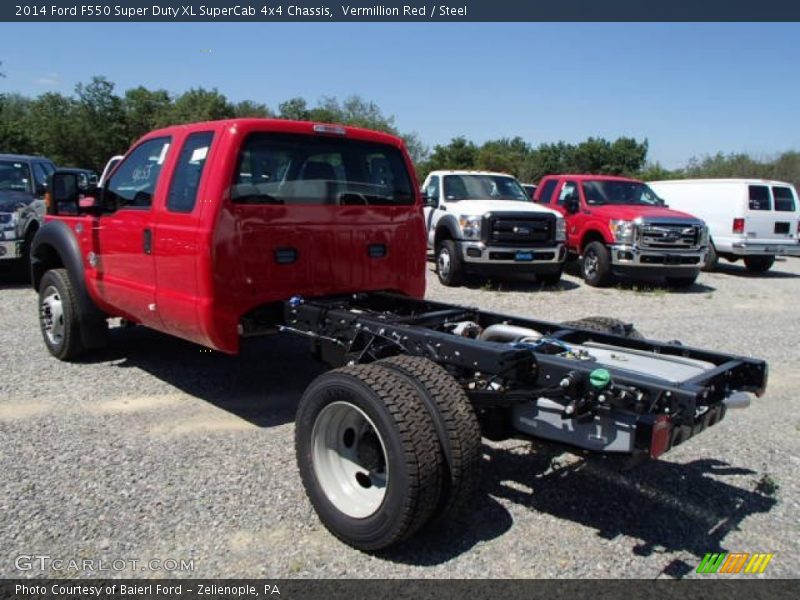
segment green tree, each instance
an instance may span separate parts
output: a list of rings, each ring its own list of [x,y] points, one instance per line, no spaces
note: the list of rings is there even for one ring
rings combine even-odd
[[[264,118],[273,116],[272,113],[266,105],[247,100],[244,100],[234,105],[233,110],[234,116],[239,118],[243,117]]]
[[[129,143],[133,142],[146,133],[156,128],[165,121],[170,110],[172,101],[167,91],[163,90],[150,90],[142,86],[125,91],[122,103],[126,125],[126,133]]]
[[[510,173],[518,176],[522,173],[524,165],[531,151],[530,146],[521,137],[503,138],[486,142],[478,149],[474,165],[479,169]]]
[[[177,97],[170,108],[163,117],[161,122],[163,126],[186,123],[217,120],[231,118],[235,115],[234,106],[228,102],[227,98],[216,89],[208,90],[201,88],[193,88]]]

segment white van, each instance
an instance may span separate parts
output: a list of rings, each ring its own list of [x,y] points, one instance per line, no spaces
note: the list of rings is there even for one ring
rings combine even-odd
[[[719,256],[733,262],[742,257],[748,271],[764,272],[770,269],[777,255],[800,256],[800,204],[795,188],[789,183],[759,179],[687,179],[649,182],[650,186],[669,207],[693,214],[706,222],[711,237],[706,270],[714,269]]]

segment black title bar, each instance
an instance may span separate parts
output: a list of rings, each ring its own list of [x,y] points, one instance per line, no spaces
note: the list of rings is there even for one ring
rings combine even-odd
[[[800,2],[793,0],[671,0],[663,1],[629,0],[407,0],[403,2],[396,0],[196,0],[117,0],[109,2],[95,0],[92,4],[70,0],[5,0],[0,6],[0,20],[14,22],[171,22],[218,22],[427,22],[594,21],[598,22],[663,21],[800,21]]]

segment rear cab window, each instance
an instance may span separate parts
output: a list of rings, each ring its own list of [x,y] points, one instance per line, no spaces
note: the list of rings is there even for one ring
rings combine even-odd
[[[769,211],[771,208],[769,189],[767,186],[755,185],[749,185],[749,210]]]
[[[791,187],[783,186],[773,186],[772,189],[774,200],[775,211],[788,212],[794,212],[797,210],[795,196]]]
[[[352,139],[320,137],[293,134],[253,133],[246,139],[241,150],[231,192],[232,201],[239,204],[292,205],[412,205],[415,201],[415,195],[402,153],[394,146]]]
[[[174,171],[167,198],[167,210],[171,212],[188,213],[192,212],[195,206],[202,176],[210,147],[213,140],[213,132],[197,132],[189,135],[185,140]]]

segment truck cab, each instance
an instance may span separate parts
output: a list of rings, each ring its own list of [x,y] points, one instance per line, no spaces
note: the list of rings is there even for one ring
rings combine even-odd
[[[689,214],[669,209],[657,195],[643,182],[629,178],[595,175],[565,175],[548,175],[540,181],[534,198],[535,202],[559,211],[567,221],[567,242],[571,255],[582,258],[581,271],[583,279],[591,286],[606,286],[615,275],[627,276],[660,275],[673,286],[686,287],[694,283],[705,260],[708,241],[707,229],[703,221]]]
[[[80,190],[74,174],[58,172],[46,224],[35,239],[32,263],[35,285],[39,288],[45,272],[59,266],[66,269],[89,313],[119,317],[229,353],[237,352],[240,338],[266,322],[274,305],[293,295],[314,296],[370,290],[389,291],[422,298],[425,288],[425,242],[422,209],[412,166],[400,138],[354,128],[282,120],[240,119],[170,127],[147,134],[132,147],[99,189]],[[44,306],[56,319],[66,309],[55,285]],[[45,337],[56,354],[69,351],[63,331]],[[98,327],[81,327],[81,336],[103,329],[97,316]]]
[[[428,233],[428,246],[435,256],[438,278],[444,286],[459,286],[466,275],[499,276],[515,274],[533,274],[545,284],[556,284],[560,279],[566,258],[565,223],[560,212],[531,203],[528,195],[516,179],[508,174],[483,171],[431,171],[422,187],[425,203],[425,220]]]

